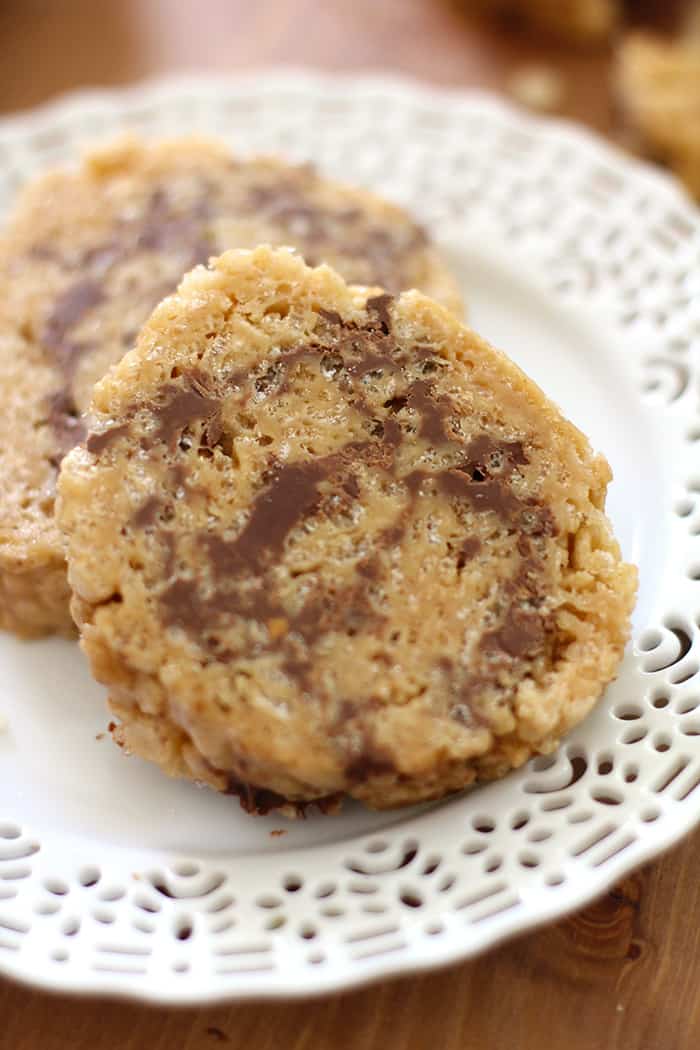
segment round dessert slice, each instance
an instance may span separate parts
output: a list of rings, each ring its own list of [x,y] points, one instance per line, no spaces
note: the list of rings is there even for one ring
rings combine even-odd
[[[208,270],[197,267],[153,313],[134,349],[95,388],[88,441],[63,460],[58,518],[66,537],[73,609],[94,674],[110,691],[118,742],[167,770],[239,795],[250,811],[332,804],[347,793],[378,809],[437,797],[521,764],[532,752],[553,750],[560,736],[587,713],[619,665],[635,594],[636,570],[623,563],[603,508],[609,468],[580,434],[509,359],[483,342],[442,307],[414,290],[400,296],[349,286],[329,267],[309,268],[289,252],[262,249],[224,253]]]
[[[4,293],[0,305],[0,381],[5,399],[0,424],[0,625],[25,635],[74,630],[69,613],[65,565],[53,512],[56,475],[63,455],[84,436],[81,414],[86,409],[94,383],[133,345],[136,334],[157,303],[176,288],[186,270],[227,248],[273,243],[295,246],[310,263],[329,261],[351,282],[381,284],[392,290],[417,286],[459,311],[458,287],[421,229],[401,210],[368,193],[323,180],[310,166],[295,167],[272,159],[239,160],[218,143],[188,139],[149,146],[130,141],[88,157],[77,171],[57,172],[38,179],[24,193],[0,249],[0,276]]]

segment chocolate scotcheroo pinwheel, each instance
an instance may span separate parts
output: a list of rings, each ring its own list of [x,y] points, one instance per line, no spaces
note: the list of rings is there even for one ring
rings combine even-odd
[[[332,809],[344,794],[382,809],[445,795],[479,779],[498,777],[536,752],[553,750],[562,734],[584,717],[616,672],[628,634],[637,573],[623,562],[603,507],[610,470],[584,437],[507,357],[485,343],[444,308],[415,290],[395,297],[378,289],[350,287],[329,267],[310,268],[288,251],[263,249],[226,252],[208,268],[195,268],[144,325],[135,348],[95,387],[88,440],[63,460],[58,517],[66,538],[73,609],[94,674],[109,688],[118,742],[175,774],[239,795],[248,810],[297,812],[311,802]]]

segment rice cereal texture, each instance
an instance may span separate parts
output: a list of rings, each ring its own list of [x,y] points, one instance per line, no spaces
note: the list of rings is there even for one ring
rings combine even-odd
[[[118,743],[175,774],[239,795],[248,810],[297,812],[310,802],[332,809],[345,794],[381,809],[439,797],[477,780],[498,777],[536,752],[550,752],[565,732],[585,716],[616,672],[628,634],[637,573],[623,562],[603,508],[610,470],[584,437],[506,356],[489,346],[441,306],[414,290],[395,297],[375,289],[349,287],[330,267],[309,268],[289,252],[262,249],[230,252],[191,272],[144,326],[135,349],[95,388],[88,442],[70,453],[61,470],[59,517],[67,542],[73,609],[95,677],[109,687]]]

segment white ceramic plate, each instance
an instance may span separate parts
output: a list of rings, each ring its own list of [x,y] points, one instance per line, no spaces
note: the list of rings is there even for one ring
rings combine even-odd
[[[36,170],[75,159],[79,147],[129,127],[149,136],[197,131],[221,134],[240,152],[275,151],[316,162],[325,173],[367,185],[409,206],[442,242],[463,282],[474,326],[513,355],[608,456],[616,474],[608,502],[626,554],[642,568],[634,647],[600,706],[551,758],[537,760],[504,781],[420,810],[375,816],[349,805],[341,816],[294,823],[243,815],[234,800],[167,779],[145,763],[122,756],[103,733],[107,719],[101,690],[92,682],[77,647],[59,640],[28,644],[0,638],[0,712],[8,724],[0,739],[0,970],[46,987],[175,1002],[314,993],[465,958],[505,937],[580,906],[632,867],[674,842],[700,819],[700,487],[698,373],[700,338],[700,226],[698,214],[671,183],[571,126],[534,121],[485,96],[430,92],[403,82],[275,73],[242,79],[169,81],[118,93],[84,94],[0,125],[0,205],[8,206],[18,185]]]

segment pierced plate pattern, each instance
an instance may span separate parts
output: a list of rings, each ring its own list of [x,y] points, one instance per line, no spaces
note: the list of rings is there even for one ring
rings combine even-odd
[[[617,473],[610,504],[627,556],[640,563],[642,583],[633,639],[620,676],[591,717],[552,756],[539,758],[505,780],[439,805],[376,817],[351,806],[341,817],[309,820],[302,828],[271,819],[254,823],[227,801],[175,783],[96,742],[94,729],[106,720],[99,689],[90,683],[76,648],[55,640],[33,646],[0,640],[0,711],[9,723],[0,737],[0,970],[57,989],[113,993],[171,1002],[318,992],[467,957],[511,934],[574,909],[687,832],[700,818],[700,423],[698,375],[700,340],[700,220],[675,184],[569,125],[526,118],[487,96],[429,91],[406,82],[277,72],[240,78],[162,81],[121,92],[81,94],[0,125],[0,207],[7,209],[20,183],[40,169],[74,160],[80,148],[126,129],[158,136],[194,131],[224,136],[239,152],[276,152],[316,163],[325,173],[372,188],[410,207],[443,245],[462,279],[475,323],[512,352],[609,454]],[[41,780],[48,768],[66,792]],[[112,800],[94,815],[95,797]]]

